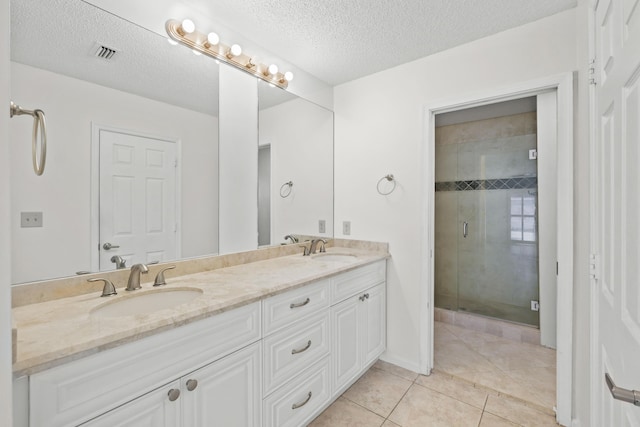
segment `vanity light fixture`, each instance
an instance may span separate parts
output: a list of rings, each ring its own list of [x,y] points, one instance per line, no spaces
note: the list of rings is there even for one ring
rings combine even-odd
[[[213,32],[206,34],[196,30],[194,22],[188,18],[181,21],[170,19],[165,25],[170,41],[187,46],[196,54],[203,54],[216,60],[225,62],[280,88],[286,88],[294,75],[289,71],[282,73],[275,64],[267,65],[260,63],[258,58],[243,53],[241,46],[237,44],[229,46],[221,43],[219,35]]]

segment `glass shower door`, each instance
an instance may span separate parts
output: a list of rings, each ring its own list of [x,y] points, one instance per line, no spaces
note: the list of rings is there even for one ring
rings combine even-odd
[[[537,234],[537,193],[536,162],[529,159],[528,151],[535,148],[535,135],[517,136],[458,144],[457,226],[458,272],[457,282],[458,292],[458,310],[511,321],[538,326],[539,321],[538,311],[531,311],[532,301],[539,300]]]
[[[530,159],[529,150],[536,150],[536,113],[532,112],[436,128],[435,246],[435,307],[458,311],[463,311],[539,327],[539,313],[532,310],[532,302],[539,301],[537,210],[537,161]]]

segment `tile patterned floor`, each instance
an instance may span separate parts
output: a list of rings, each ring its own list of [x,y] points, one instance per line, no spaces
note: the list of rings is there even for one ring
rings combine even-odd
[[[556,425],[552,407],[555,400],[555,351],[531,344],[521,343],[439,322],[435,324],[435,368],[431,376],[424,376],[382,361],[377,362],[369,371],[311,423],[309,427],[450,427],[552,426]]]

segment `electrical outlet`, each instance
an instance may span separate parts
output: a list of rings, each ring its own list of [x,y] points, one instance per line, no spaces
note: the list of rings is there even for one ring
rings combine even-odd
[[[319,233],[325,233],[326,231],[326,221],[324,220],[319,220]]]
[[[43,227],[43,216],[42,212],[21,212],[21,228],[39,227]]]
[[[343,235],[350,235],[351,227],[351,222],[349,221],[343,221]]]
[[[539,302],[537,301],[533,301],[532,299],[531,304],[531,311],[539,311]]]

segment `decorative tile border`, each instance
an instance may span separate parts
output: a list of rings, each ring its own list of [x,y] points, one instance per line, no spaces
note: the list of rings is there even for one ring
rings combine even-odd
[[[517,177],[513,178],[494,179],[480,180],[455,181],[439,182],[435,182],[435,191],[462,191],[485,190],[518,189],[535,189],[537,186],[537,177]]]

